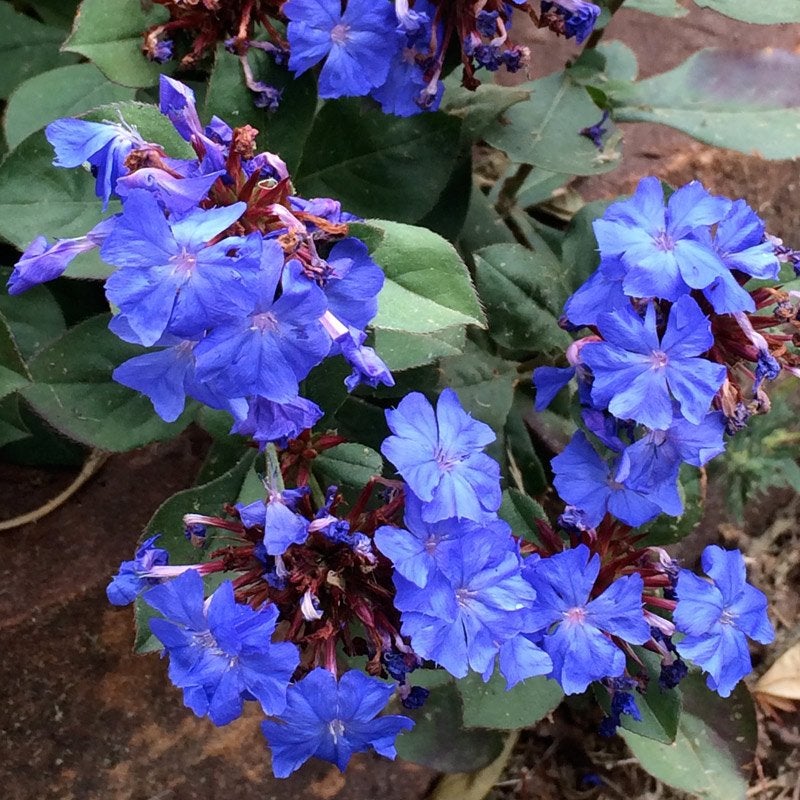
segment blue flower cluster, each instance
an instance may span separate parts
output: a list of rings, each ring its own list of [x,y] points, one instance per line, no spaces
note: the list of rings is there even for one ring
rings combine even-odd
[[[28,247],[10,277],[9,292],[17,293],[62,274],[76,255],[98,247],[102,259],[116,269],[104,284],[108,301],[117,311],[109,327],[122,340],[153,349],[120,365],[114,372],[115,380],[148,396],[161,418],[173,422],[183,411],[187,396],[234,415],[234,431],[263,443],[295,437],[323,416],[317,405],[299,395],[299,384],[324,358],[342,355],[352,367],[348,390],[362,383],[394,385],[391,374],[372,348],[365,345],[366,327],[377,312],[377,297],[385,278],[361,240],[347,235],[347,221],[355,219],[331,199],[294,197],[285,164],[271,152],[255,152],[253,128],[233,129],[216,117],[205,128],[199,121],[191,89],[162,75],[160,109],[197,154],[197,159],[174,159],[123,122],[103,123],[61,118],[47,127],[46,134],[56,153],[55,166],[76,167],[88,162],[95,176],[97,193],[105,207],[113,196],[122,200],[122,211],[103,221],[85,236],[49,245],[41,236]]]
[[[600,7],[585,0],[469,0],[456,3],[445,0],[290,0],[254,12],[253,5],[233,0],[223,9],[216,7],[186,9],[184,4],[166,0],[156,0],[170,9],[171,21],[154,26],[145,33],[144,53],[159,64],[173,56],[173,35],[180,30],[196,36],[194,45],[182,63],[190,66],[219,39],[240,59],[246,84],[253,93],[255,105],[273,110],[279,105],[281,91],[256,79],[247,57],[249,49],[260,49],[297,76],[319,67],[319,96],[326,99],[369,96],[387,113],[405,117],[438,108],[444,89],[441,78],[450,46],[460,47],[464,85],[472,90],[479,85],[475,70],[518,72],[530,62],[529,48],[511,43],[509,36],[514,9],[527,14],[539,25],[581,43],[589,36],[600,14]],[[285,41],[268,18],[286,24]],[[256,37],[256,21],[264,26]]]
[[[724,434],[735,432],[751,413],[766,410],[763,381],[775,379],[783,366],[794,370],[796,357],[785,352],[784,337],[761,333],[769,326],[783,324],[780,316],[750,315],[778,299],[771,291],[744,289],[748,279],[777,280],[780,266],[773,242],[766,235],[763,223],[744,201],[713,196],[695,181],[664,198],[664,189],[656,178],[644,178],[630,199],[614,203],[594,225],[601,258],[599,268],[566,303],[565,323],[568,327],[591,326],[593,333],[574,343],[567,354],[572,366],[564,368],[542,367],[534,371],[538,410],[544,409],[571,379],[577,376],[584,428],[553,461],[556,488],[564,501],[580,510],[582,523],[594,529],[607,513],[632,526],[644,524],[662,512],[679,517],[684,509],[678,489],[678,473],[683,463],[701,467],[724,450]],[[749,373],[752,387],[750,399],[740,378]]]

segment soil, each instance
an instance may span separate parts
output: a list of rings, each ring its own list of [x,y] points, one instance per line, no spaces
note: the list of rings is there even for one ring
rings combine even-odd
[[[189,800],[195,798],[350,800],[423,800],[438,778],[431,770],[357,755],[345,777],[328,764],[310,763],[285,782],[272,779],[255,712],[221,730],[190,715],[166,677],[166,663],[156,658],[132,655],[133,625],[130,612],[108,606],[104,586],[160,502],[193,482],[209,444],[202,433],[191,430],[176,440],[109,458],[97,476],[63,506],[36,523],[0,535],[0,785],[7,800]],[[697,177],[715,192],[744,197],[764,215],[772,232],[800,247],[800,162],[774,162],[705,147],[679,133],[653,125],[626,125],[624,166],[607,175],[576,181],[573,186],[588,200],[629,192],[641,176],[653,173],[677,185]],[[505,773],[489,795],[493,800],[684,797],[646,775],[630,757],[621,739],[603,740],[595,735],[595,720],[577,720],[565,709],[521,737]],[[800,498],[788,490],[759,499],[743,524],[728,521],[723,490],[715,490],[704,522],[683,548],[688,563],[711,541],[741,547],[747,556],[753,581],[768,593],[779,639],[771,649],[754,653],[757,673],[800,637]],[[614,20],[605,36],[622,39],[638,53],[642,76],[672,68],[701,46],[722,45],[752,50],[764,47],[800,48],[800,27],[753,27],[693,7],[690,15],[676,21],[624,10]],[[776,800],[800,798],[800,714],[783,714],[777,719],[762,719],[761,746],[752,768],[750,797]],[[66,486],[76,473],[0,465],[0,515],[8,518],[35,508]],[[536,75],[549,73],[576,51],[545,32],[530,30]]]

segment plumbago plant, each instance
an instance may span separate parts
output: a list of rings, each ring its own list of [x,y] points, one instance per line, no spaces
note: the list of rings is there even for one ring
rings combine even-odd
[[[118,452],[177,435],[193,421],[215,439],[197,484],[160,507],[107,589],[113,605],[135,604],[137,652],[162,651],[187,708],[221,726],[236,720],[247,702],[261,707],[274,774],[284,778],[313,756],[346,768],[352,754],[370,749],[454,772],[479,770],[501,754],[504,732],[532,726],[563,702],[598,705],[597,723],[605,736],[620,732],[645,769],[675,787],[709,797],[745,797],[741,768],[755,745],[754,710],[741,680],[752,670],[748,639],[765,645],[774,638],[764,594],[747,583],[742,553],[707,546],[698,575],[665,550],[695,528],[702,508],[706,465],[730,446],[745,453],[753,419],[770,411],[771,382],[800,374],[796,251],[773,236],[745,200],[716,196],[696,182],[674,189],[648,176],[628,199],[584,204],[569,182],[615,169],[621,159],[619,122],[659,121],[707,142],[773,158],[800,156],[800,111],[783,89],[800,60],[779,50],[753,56],[705,49],[671,72],[638,81],[635,54],[602,34],[622,2],[446,0],[197,0],[83,0],[73,23],[68,3],[0,4],[6,33],[24,55],[4,72],[6,155],[0,169],[0,232],[17,254],[0,305],[0,438],[5,454]],[[542,76],[527,42],[531,23],[573,41],[576,55],[563,69]],[[753,23],[800,22],[796,4],[706,0],[698,4]],[[676,18],[686,11],[680,3],[632,1],[623,5]],[[498,70],[538,76],[508,89],[491,81]]]

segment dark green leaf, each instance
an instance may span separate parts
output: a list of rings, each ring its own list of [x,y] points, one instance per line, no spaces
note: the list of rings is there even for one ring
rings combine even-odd
[[[431,333],[458,326],[483,323],[483,315],[466,268],[455,249],[445,239],[425,229],[385,220],[372,220],[365,224],[353,224],[350,231],[367,242],[373,258],[383,269],[387,279],[379,296],[379,311],[372,323],[374,328],[417,333]]]
[[[58,68],[32,77],[16,88],[9,99],[4,118],[4,129],[10,151],[30,135],[59,117],[74,117],[101,105],[134,99],[135,90],[112,83],[92,64],[78,64]]]
[[[8,322],[0,312],[0,400],[26,385],[29,380],[29,374],[13,335]]]
[[[547,481],[543,466],[534,448],[530,431],[525,422],[525,416],[533,407],[532,389],[523,391],[521,387],[517,387],[514,396],[514,402],[506,421],[504,429],[508,468],[508,480],[519,489],[531,495],[540,495],[547,487]]]
[[[683,706],[675,741],[667,744],[621,729],[621,734],[645,770],[666,784],[706,800],[745,800],[747,785],[742,776],[741,767],[752,759],[755,750],[756,730],[753,702],[745,685],[740,684],[729,699],[722,699],[707,689],[700,675],[692,674],[682,682]]]
[[[74,63],[76,57],[63,55],[59,49],[65,35],[62,29],[42,24],[28,16],[18,14],[8,2],[0,2],[0,99],[6,99],[19,84],[34,75],[64,64]]]
[[[557,682],[543,677],[529,678],[507,691],[505,679],[496,671],[486,684],[476,672],[457,682],[462,701],[464,725],[468,728],[489,728],[511,730],[532,726],[553,711],[565,696]]]
[[[383,468],[383,461],[381,455],[376,451],[357,443],[344,443],[324,451],[313,461],[312,468],[315,475],[323,488],[331,485],[344,486],[360,490],[367,484],[372,477],[380,475]]]
[[[338,198],[346,210],[367,217],[384,217],[404,222],[417,222],[432,209],[447,184],[459,154],[460,121],[440,112],[404,118],[391,116],[366,107],[359,99],[326,102],[315,118],[296,176],[296,184],[304,196],[328,196]]]
[[[609,201],[595,201],[582,207],[573,218],[568,227],[562,245],[562,258],[566,267],[565,276],[572,291],[577,290],[589,277],[599,264],[600,259],[596,240],[592,226],[593,221],[602,216],[609,204]]]
[[[144,349],[121,341],[107,329],[109,317],[105,315],[90,319],[71,329],[31,359],[28,365],[34,382],[22,390],[23,396],[50,424],[69,437],[93,447],[116,452],[132,449],[152,441],[169,438],[178,434],[190,421],[192,413],[191,407],[174,423],[165,423],[156,415],[150,402],[146,397],[113,381],[111,375],[114,368],[127,359],[142,353]]]
[[[401,735],[397,741],[397,752],[399,757],[444,772],[470,772],[481,768],[492,762],[502,752],[503,742],[502,736],[498,732],[465,730],[462,726],[461,700],[455,684],[451,681],[432,688],[429,698],[421,709],[403,712],[416,722],[414,729]],[[420,682],[423,673],[418,672],[413,675],[414,683]]]
[[[613,115],[617,121],[638,122],[656,122],[673,127],[711,145],[733,149],[749,154],[758,154],[767,159],[790,159],[800,154],[800,56],[781,50],[764,50],[752,53],[719,49],[707,49],[695,54],[677,68],[634,84],[616,84],[608,90],[614,106]]]
[[[615,168],[619,162],[620,154],[613,146],[600,152],[589,139],[580,135],[580,130],[598,122],[601,113],[584,86],[579,85],[565,72],[559,72],[538,80],[522,84],[519,88],[531,92],[531,99],[510,107],[500,120],[489,127],[484,136],[488,143],[506,152],[512,161],[530,164],[549,171],[578,175],[598,174]]]
[[[312,125],[317,106],[316,86],[313,72],[306,73],[298,78],[293,77],[286,69],[275,65],[274,61],[261,52],[251,50],[250,57],[255,74],[260,81],[277,88],[283,93],[277,111],[269,112],[255,107],[253,94],[244,84],[241,65],[237,57],[229,53],[220,45],[217,51],[204,106],[206,116],[217,115],[233,126],[251,125],[260,131],[259,141],[264,148],[280,155],[287,164],[290,173],[294,173],[300,161],[304,146]]]
[[[4,447],[8,444],[30,437],[30,433],[20,415],[19,406],[19,401],[17,396],[12,395],[4,398],[0,402],[0,448]]]
[[[66,328],[64,316],[58,302],[48,288],[43,286],[36,286],[19,295],[10,295],[0,289],[0,313],[10,329],[16,346],[23,360],[27,361],[46,343],[56,338],[63,333]],[[5,286],[12,272],[11,268],[0,267],[0,286]]]
[[[495,209],[488,197],[477,186],[473,184],[467,216],[459,241],[459,249],[466,254],[470,254],[488,245],[502,243],[514,243],[516,240],[511,230]]]
[[[676,739],[681,711],[681,697],[679,689],[663,690],[659,687],[661,656],[638,647],[634,649],[638,657],[643,661],[648,679],[647,689],[644,693],[634,692],[634,697],[642,718],[640,722],[627,715],[622,715],[620,727],[640,736],[668,744],[672,743]],[[594,692],[604,710],[608,713],[610,706],[610,696],[607,690],[598,684],[594,684]]]
[[[184,536],[183,516],[188,513],[215,515],[221,513],[223,504],[235,502],[239,496],[247,476],[251,473],[255,451],[245,452],[234,467],[210,482],[184,490],[172,496],[159,507],[145,529],[143,537],[161,534],[158,545],[170,552],[170,564],[191,564],[206,560],[214,548],[212,542],[203,550],[196,549]],[[148,620],[156,614],[143,600],[139,599],[135,603],[136,635],[134,649],[136,653],[145,653],[160,649],[161,645],[150,632]]]
[[[510,525],[514,535],[531,542],[539,543],[539,536],[535,521],[537,519],[547,520],[544,510],[537,501],[515,489],[511,488],[504,491],[500,508],[498,514],[504,521]]]
[[[74,28],[64,45],[65,50],[88,57],[111,81],[130,87],[147,87],[158,83],[159,75],[164,70],[164,66],[148,61],[142,53],[143,34],[151,26],[165,21],[170,16],[166,8],[150,3],[147,11],[140,0],[82,0]]]
[[[800,5],[794,0],[769,0],[769,2],[754,3],[750,0],[693,0],[700,8],[709,8],[727,16],[744,22],[764,24],[779,24],[800,22]]]
[[[548,248],[531,251],[518,244],[497,244],[484,248],[475,254],[476,271],[475,275],[477,287],[489,318],[489,333],[498,344],[511,351],[540,352],[562,350],[570,344],[571,338],[557,323],[568,294],[563,268]]]

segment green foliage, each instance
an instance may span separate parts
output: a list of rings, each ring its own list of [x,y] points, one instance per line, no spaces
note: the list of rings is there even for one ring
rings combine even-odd
[[[790,401],[789,386],[787,382],[771,393],[772,406],[769,414],[751,417],[746,428],[727,441],[726,452],[709,466],[711,476],[715,483],[724,488],[726,508],[739,520],[743,519],[746,506],[772,487],[789,487],[800,491],[800,468],[797,463],[797,448],[800,437],[797,432],[797,413]]]
[[[687,677],[682,683],[683,709],[680,717],[674,742],[666,744],[622,728],[620,733],[645,770],[668,785],[706,800],[745,800],[747,785],[741,774],[741,767],[752,759],[755,750],[756,734],[755,714],[752,699],[746,687],[741,683],[729,699],[722,699],[710,692],[701,676],[695,673]]]
[[[313,472],[323,490],[326,486],[334,485],[360,490],[369,482],[372,477],[380,475],[383,469],[383,461],[381,455],[372,449],[356,443],[343,443],[321,453],[314,461],[312,466]]]
[[[9,99],[4,118],[4,129],[8,146],[11,151],[31,134],[42,128],[55,119],[62,117],[77,116],[101,105],[134,99],[135,90],[112,83],[92,64],[78,64],[62,67],[39,74],[29,79],[16,88]]]
[[[793,89],[800,74],[800,56],[778,50],[747,53],[717,49],[705,49],[693,55],[677,68],[636,83],[618,82],[605,88],[613,107],[613,118],[620,122],[655,122],[673,127],[709,144],[750,154],[757,153],[767,159],[789,159],[800,155],[800,108]]]
[[[446,680],[445,673],[429,673],[415,672],[413,683],[431,685],[431,693],[422,709],[403,712],[415,721],[415,728],[397,739],[397,752],[399,757],[443,772],[463,772],[477,770],[492,762],[502,752],[503,740],[499,732],[466,730],[462,722],[461,697],[453,679]]]
[[[411,333],[432,333],[470,324],[483,324],[483,315],[466,268],[452,245],[438,235],[424,229],[385,220],[373,220],[366,224],[351,225],[352,234],[366,240],[373,258],[383,268],[387,279],[379,296],[379,311],[372,324],[374,328]]]
[[[519,87],[531,92],[530,99],[512,106],[485,133],[486,142],[506,152],[513,162],[530,164],[552,172],[567,173],[573,175],[590,175],[606,172],[618,166],[620,155],[613,145],[600,153],[589,139],[580,136],[580,130],[598,122],[601,113],[585,87],[578,84],[566,70],[523,84]]]
[[[149,400],[144,396],[113,381],[111,374],[114,368],[127,359],[144,352],[143,348],[123,342],[107,329],[109,316],[102,315],[75,326],[35,355],[27,364],[33,381],[21,390],[23,396],[48,423],[69,437],[93,447],[114,452],[128,450],[156,440],[170,438],[176,435],[190,422],[192,410],[188,408],[176,423],[165,423],[155,413]]]
[[[536,519],[546,519],[546,514],[540,504],[522,492],[512,488],[503,491],[502,502],[498,514],[511,528],[515,535],[527,541],[539,543],[538,531],[535,523]]]
[[[464,725],[468,728],[488,728],[506,730],[513,730],[532,726],[549,714],[559,705],[564,696],[563,692],[557,682],[543,677],[533,677],[519,683],[510,690],[506,690],[506,680],[496,671],[486,684],[478,674],[471,673],[457,684],[462,699]]]
[[[530,250],[518,244],[495,244],[475,252],[475,281],[489,319],[489,334],[499,346],[515,352],[548,352],[562,350],[570,344],[572,338],[556,324],[568,296],[563,267],[547,247]]]
[[[20,440],[27,439],[30,435],[29,430],[22,419],[19,408],[19,398],[13,394],[0,400],[0,448],[4,448],[7,445]]]
[[[76,60],[74,56],[62,54],[59,49],[64,37],[64,30],[40,23],[30,17],[16,12],[9,2],[0,2],[0,99],[6,99],[18,85],[32,76],[61,65],[72,63]]]
[[[16,343],[8,322],[0,312],[0,399],[4,398],[27,384],[29,379],[29,374]]]
[[[324,196],[337,198],[347,210],[365,217],[383,217],[406,223],[417,222],[432,209],[447,184],[459,152],[460,124],[457,119],[440,112],[404,118],[388,116],[367,107],[358,98],[325,102],[314,120],[295,178],[299,191],[308,197]]]
[[[627,9],[631,9],[653,14],[659,16],[673,18],[679,18],[688,14],[688,9],[677,0],[625,0],[623,8]]]
[[[89,59],[112,81],[130,87],[148,87],[158,83],[159,74],[164,71],[164,66],[148,61],[142,53],[143,33],[148,27],[165,21],[169,16],[167,10],[161,6],[150,4],[148,9],[138,0],[82,0],[72,33],[63,46],[66,51],[79,54]]]
[[[750,0],[694,0],[695,4],[702,8],[709,8],[727,16],[745,22],[763,24],[773,24],[796,23],[800,22],[800,5],[794,0],[769,0],[769,2],[755,3]]]

